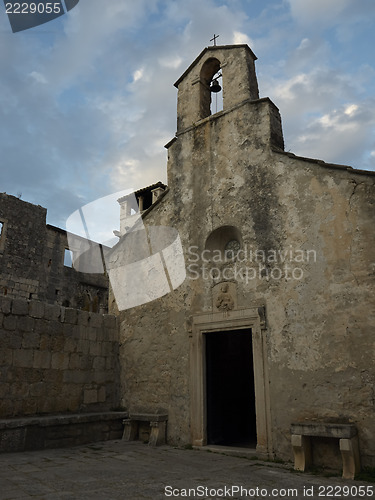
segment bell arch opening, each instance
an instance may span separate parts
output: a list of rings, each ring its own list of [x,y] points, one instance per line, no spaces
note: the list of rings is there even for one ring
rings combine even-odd
[[[209,58],[202,66],[200,74],[200,118],[202,119],[207,117],[212,114],[212,104],[216,105],[216,103],[218,104],[217,108],[219,108],[219,102],[221,101],[221,110],[222,108],[222,89],[220,90],[221,100],[218,96],[219,92],[214,91],[215,97],[214,103],[213,104],[211,85],[215,79],[219,85],[219,73],[221,65],[220,61],[215,58]],[[223,83],[220,83],[221,88]]]

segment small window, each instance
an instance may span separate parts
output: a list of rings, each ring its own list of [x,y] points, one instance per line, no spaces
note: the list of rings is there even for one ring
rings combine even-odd
[[[7,221],[3,219],[4,220],[0,220],[0,251],[1,253],[4,249],[5,245],[6,229],[6,225]]]
[[[73,253],[71,250],[67,249],[65,249],[64,258],[64,266],[67,267],[72,268],[73,266]]]

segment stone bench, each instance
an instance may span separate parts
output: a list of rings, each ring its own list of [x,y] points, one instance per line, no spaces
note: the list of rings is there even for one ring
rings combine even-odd
[[[73,414],[62,414],[16,418],[0,419],[0,452],[12,452],[64,447],[121,438],[123,431],[122,420],[129,414],[126,412],[114,411],[98,412]]]
[[[131,413],[127,418],[123,420],[124,427],[123,438],[126,441],[132,441],[138,438],[140,424],[144,422],[148,422],[150,426],[150,432],[148,444],[151,446],[156,446],[165,444],[166,440],[166,426],[168,418],[168,414]]]
[[[291,424],[291,439],[294,455],[294,470],[304,471],[312,464],[311,442],[311,438],[315,437],[332,438],[339,439],[339,445],[342,459],[343,469],[342,477],[346,479],[354,479],[355,474],[360,471],[360,460],[357,428],[352,424],[341,424],[321,422],[308,422],[304,423],[295,423]]]

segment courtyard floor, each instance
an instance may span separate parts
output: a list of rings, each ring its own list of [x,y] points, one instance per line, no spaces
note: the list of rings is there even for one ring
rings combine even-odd
[[[282,465],[198,450],[179,449],[167,446],[153,448],[139,442],[126,442],[117,440],[70,448],[6,454],[0,454],[0,500],[24,499],[55,500],[63,499],[90,500],[192,498],[210,499],[223,498],[299,498],[370,498],[375,495],[371,483],[356,481],[345,481],[338,477],[328,478],[307,474],[291,472],[292,464]]]

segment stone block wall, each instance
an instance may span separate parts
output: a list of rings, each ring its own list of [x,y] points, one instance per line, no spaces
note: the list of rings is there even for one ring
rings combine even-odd
[[[46,277],[41,268],[44,249],[44,242],[46,238],[46,209],[21,200],[5,193],[0,193],[0,218],[1,226],[0,249],[0,284],[1,294],[29,298],[38,296],[40,281],[45,281]]]
[[[119,396],[118,391],[119,370],[118,361],[118,334],[116,316],[93,313],[32,300],[14,299],[7,297],[0,297],[0,384],[0,418],[68,412],[106,411],[118,407]]]

